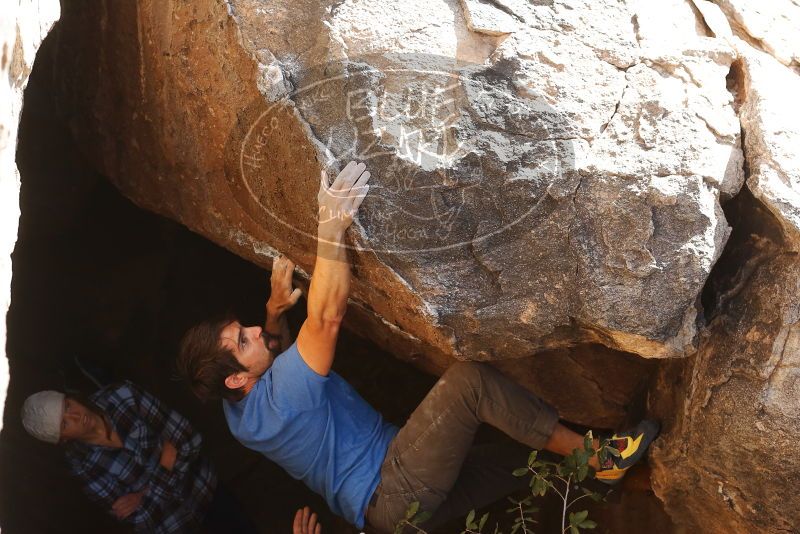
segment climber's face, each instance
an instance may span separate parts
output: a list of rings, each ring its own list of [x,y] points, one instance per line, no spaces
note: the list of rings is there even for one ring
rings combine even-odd
[[[247,392],[254,382],[270,368],[275,358],[275,353],[270,350],[267,345],[267,340],[262,328],[258,326],[244,327],[237,321],[233,321],[222,329],[220,336],[220,345],[230,350],[241,365],[245,367],[248,371],[243,371],[230,376],[226,379],[226,385],[232,389],[244,387]]]

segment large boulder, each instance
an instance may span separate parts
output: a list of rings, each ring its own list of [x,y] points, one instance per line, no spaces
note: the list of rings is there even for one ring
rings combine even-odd
[[[380,1],[322,3],[233,0],[225,3],[99,2],[95,8],[68,7],[59,61],[66,105],[77,136],[93,161],[123,192],[142,206],[170,216],[254,262],[268,267],[276,251],[286,252],[306,274],[313,264],[316,192],[321,168],[335,169],[351,158],[366,160],[375,177],[352,236],[355,275],[353,295],[365,334],[388,344],[396,354],[442,367],[453,359],[502,360],[591,341],[648,358],[682,356],[697,346],[697,297],[730,232],[719,203],[735,194],[744,181],[738,124],[726,82],[734,52],[726,42],[708,37],[688,3],[676,1],[659,6],[590,1],[486,3],[450,0],[408,2],[393,8]]]
[[[19,214],[20,177],[15,161],[18,129],[23,101],[23,95],[38,48],[60,16],[60,6],[58,0],[16,0],[3,6],[3,15],[0,19],[0,76],[3,80],[0,84],[0,318],[0,353],[0,402],[5,403],[8,380],[8,367],[5,355],[6,339],[6,314],[10,305],[12,269],[10,256],[16,242]],[[0,419],[0,429],[3,423]]]

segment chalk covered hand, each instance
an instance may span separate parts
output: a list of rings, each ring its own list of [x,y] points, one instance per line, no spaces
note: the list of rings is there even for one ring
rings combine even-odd
[[[351,223],[369,189],[368,183],[370,176],[365,164],[350,161],[331,184],[328,184],[328,174],[323,170],[321,174],[321,183],[318,198],[319,209],[318,213],[319,229],[319,237],[336,240],[340,239]]]

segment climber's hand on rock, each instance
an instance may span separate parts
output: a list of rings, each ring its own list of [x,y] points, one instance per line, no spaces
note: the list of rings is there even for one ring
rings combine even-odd
[[[321,173],[321,183],[318,198],[319,236],[324,239],[333,240],[338,240],[342,239],[344,232],[350,225],[360,205],[369,189],[368,182],[370,176],[365,164],[351,161],[338,175],[332,184],[328,184],[328,176],[324,169]]]
[[[291,260],[281,254],[273,260],[273,265],[270,280],[271,286],[270,295],[267,305],[267,315],[273,314],[280,315],[295,305],[302,294],[299,288],[292,288],[292,278],[295,266]]]

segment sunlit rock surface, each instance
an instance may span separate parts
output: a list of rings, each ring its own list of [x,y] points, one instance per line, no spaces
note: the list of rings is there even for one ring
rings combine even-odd
[[[730,24],[739,35],[752,45],[772,55],[781,63],[785,65],[800,68],[800,40],[797,35],[800,18],[800,4],[794,0],[772,0],[768,2],[754,2],[746,0],[714,0],[727,17]],[[706,0],[697,0],[701,2]]]
[[[680,527],[710,533],[781,533],[797,531],[796,512],[800,504],[794,489],[800,482],[800,466],[797,461],[800,438],[800,346],[798,339],[800,261],[798,255],[800,220],[800,159],[796,153],[800,142],[800,109],[794,102],[800,89],[800,79],[796,67],[796,37],[783,31],[787,24],[800,27],[800,12],[793,2],[758,4],[730,1],[718,1],[728,20],[713,3],[696,1],[711,31],[734,47],[737,59],[729,79],[742,127],[751,210],[739,213],[740,234],[728,261],[735,259],[738,265],[722,265],[731,275],[717,296],[713,320],[704,332],[698,352],[679,373],[663,370],[651,392],[652,406],[667,423],[663,439],[658,442],[653,453],[653,484],[668,513]]]
[[[800,252],[800,158],[797,153],[800,140],[800,108],[797,104],[797,96],[800,92],[800,75],[786,68],[770,56],[743,44],[740,48],[744,83],[742,88],[744,101],[740,114],[742,128],[745,133],[745,148],[750,171],[747,184],[750,189],[774,214],[779,221],[789,241],[788,246],[796,252]]]
[[[20,182],[19,174],[15,161],[18,128],[24,90],[39,46],[61,14],[58,0],[15,0],[3,6],[3,14],[0,18],[0,74],[4,80],[0,84],[0,315],[3,319],[0,323],[0,340],[3,356],[0,360],[0,402],[5,402],[8,381],[7,360],[5,356],[6,338],[6,325],[5,316],[10,304],[12,270],[10,256],[17,238]]]

